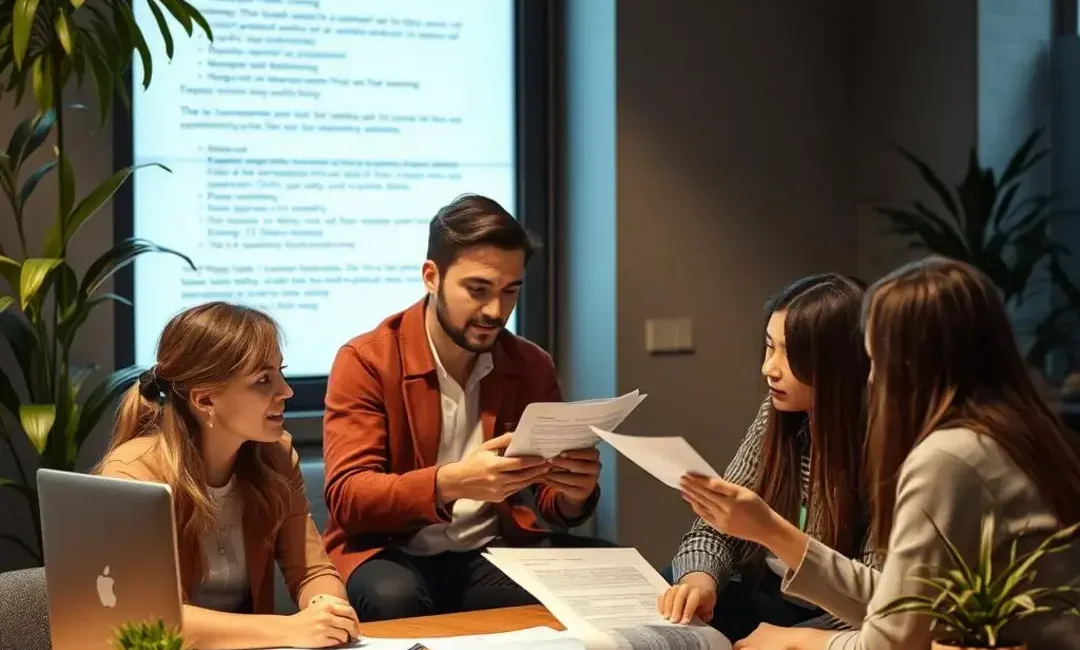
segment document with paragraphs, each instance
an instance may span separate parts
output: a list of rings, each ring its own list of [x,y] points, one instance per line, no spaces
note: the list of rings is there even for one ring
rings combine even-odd
[[[599,399],[570,402],[556,402],[532,403],[524,410],[513,434],[511,442],[505,452],[506,456],[536,456],[551,458],[563,452],[592,447],[600,443],[600,438],[591,430],[594,426],[606,430],[614,430],[647,396],[635,390],[616,398]]]
[[[699,621],[686,625],[669,623],[656,610],[656,597],[669,586],[634,548],[593,549],[531,549],[489,548],[485,557],[547,607],[588,650],[731,650],[731,643],[717,630]]]

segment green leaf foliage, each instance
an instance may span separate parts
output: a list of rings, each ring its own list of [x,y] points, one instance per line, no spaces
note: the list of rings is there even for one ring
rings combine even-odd
[[[1031,587],[1036,575],[1035,566],[1043,557],[1068,550],[1080,531],[1080,523],[1059,530],[1042,541],[1034,550],[1022,555],[1017,554],[1020,537],[1013,538],[1010,547],[1009,562],[1004,566],[994,566],[995,522],[992,514],[986,514],[981,521],[978,553],[975,564],[969,564],[956,547],[928,515],[929,521],[945,551],[951,567],[929,567],[941,575],[928,577],[919,575],[909,576],[910,580],[923,586],[922,593],[904,595],[881,607],[873,616],[884,617],[902,614],[916,614],[926,616],[938,627],[944,628],[950,635],[946,638],[962,647],[996,648],[1011,623],[1038,614],[1080,615],[1080,589],[1071,584],[1049,587]]]

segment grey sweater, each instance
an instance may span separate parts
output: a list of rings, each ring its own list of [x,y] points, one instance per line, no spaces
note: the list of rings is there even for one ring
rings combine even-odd
[[[880,619],[872,615],[900,595],[927,594],[927,586],[909,579],[924,567],[951,567],[944,548],[927,519],[928,515],[972,565],[978,557],[981,518],[986,511],[995,513],[993,565],[1002,568],[1008,563],[1012,539],[1026,531],[1019,548],[1020,555],[1029,551],[1062,527],[1031,480],[994,441],[964,428],[934,431],[907,456],[898,479],[896,507],[886,562],[880,571],[853,561],[812,539],[798,568],[788,572],[783,587],[786,592],[817,604],[858,629],[833,635],[827,650],[927,650],[932,638],[929,618],[914,614],[899,614]],[[1063,650],[1080,648],[1080,616],[1041,615],[1024,619],[1003,633],[1028,644],[1029,650]],[[1034,587],[1052,587],[1080,582],[1080,542],[1065,552],[1045,557],[1035,566]]]
[[[676,582],[689,572],[705,572],[717,581],[718,590],[722,590],[730,579],[739,575],[743,567],[743,560],[755,547],[748,542],[719,532],[698,517],[682,540],[672,564],[673,578]],[[724,480],[755,490],[759,489],[755,482],[761,458],[770,400],[766,399],[761,405],[736,454],[724,473]],[[804,501],[812,505],[808,510],[813,513],[817,496],[809,493],[810,451],[808,430],[804,428],[799,434],[802,449],[801,478]],[[848,627],[833,615],[825,615],[805,624],[810,626],[831,629]],[[873,567],[875,555],[867,545],[870,536],[864,534],[864,543],[860,556],[861,561]],[[812,537],[818,537],[820,525],[811,514],[805,531]]]

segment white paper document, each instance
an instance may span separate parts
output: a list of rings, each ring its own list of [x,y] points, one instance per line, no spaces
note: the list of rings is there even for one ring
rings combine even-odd
[[[535,627],[513,632],[465,636],[415,639],[393,638],[364,638],[351,644],[336,646],[334,648],[369,650],[409,650],[417,644],[421,644],[430,650],[517,650],[521,648],[527,648],[539,650],[585,650],[585,644],[570,633],[558,631],[547,627]],[[291,648],[277,648],[272,650],[299,650]]]
[[[647,396],[636,390],[616,398],[596,399],[573,402],[549,402],[529,404],[523,412],[505,453],[507,457],[528,456],[553,457],[565,451],[589,448],[601,442],[590,428],[594,426],[613,431]]]
[[[679,625],[668,622],[657,612],[656,599],[669,585],[635,549],[520,549],[488,548],[486,558],[545,605],[588,650],[731,650],[731,644],[719,631],[698,621],[688,625]]]
[[[616,449],[620,453],[650,474],[672,488],[680,489],[680,478],[689,473],[693,473],[712,478],[720,476],[683,437],[656,437],[634,436],[619,434],[593,427],[593,433]]]

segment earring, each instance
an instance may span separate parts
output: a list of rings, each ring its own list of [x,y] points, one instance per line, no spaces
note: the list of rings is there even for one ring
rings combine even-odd
[[[208,423],[207,423],[209,428],[213,428],[213,423],[214,413],[212,409],[209,412],[209,418]]]

